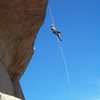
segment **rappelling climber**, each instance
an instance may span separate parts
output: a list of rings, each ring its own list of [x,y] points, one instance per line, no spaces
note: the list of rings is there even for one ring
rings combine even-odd
[[[58,37],[60,41],[62,41],[61,36],[60,38],[61,33],[62,32],[58,31],[56,27],[52,24],[51,25],[51,29],[54,34]]]

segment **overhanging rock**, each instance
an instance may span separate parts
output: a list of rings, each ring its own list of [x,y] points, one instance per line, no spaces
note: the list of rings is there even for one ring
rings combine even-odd
[[[47,0],[0,0],[0,64],[5,67],[5,72],[7,72],[13,85],[14,93],[11,93],[15,96],[20,98],[24,98],[23,97],[19,82],[20,78],[24,72],[34,52],[33,48],[35,39],[38,32],[40,28],[43,23],[45,16],[46,8],[47,4]],[[1,71],[0,74],[2,71],[1,69]],[[3,92],[3,87],[2,90]],[[5,84],[7,84],[6,82]]]

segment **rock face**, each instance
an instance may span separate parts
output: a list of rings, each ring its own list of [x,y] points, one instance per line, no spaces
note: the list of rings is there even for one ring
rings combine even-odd
[[[6,94],[2,93],[0,93],[0,100],[23,100],[18,98],[17,98],[13,96],[10,96]]]
[[[2,64],[3,68],[4,66],[7,74],[7,75],[6,79],[9,75],[9,83],[11,80],[11,85],[12,83],[14,93],[11,94],[22,99],[23,99],[23,97],[19,82],[20,77],[21,77],[24,72],[26,67],[30,60],[34,52],[33,48],[35,39],[38,31],[42,24],[44,20],[45,16],[46,8],[47,4],[47,0],[0,0],[0,64]],[[0,74],[2,71],[2,69],[0,69]],[[6,89],[4,92],[2,88],[1,90],[5,93]],[[3,82],[6,84],[8,83]],[[0,87],[1,89],[1,85]]]

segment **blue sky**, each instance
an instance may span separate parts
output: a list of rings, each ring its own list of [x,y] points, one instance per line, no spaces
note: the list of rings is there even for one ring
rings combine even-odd
[[[51,0],[49,2],[52,12],[55,24],[57,27],[62,33],[62,37],[63,41],[59,44],[62,46],[63,51],[66,61],[69,73],[70,82],[71,84],[71,88],[69,88],[66,70],[62,57],[58,42],[54,34],[53,35],[50,29],[50,26],[52,23],[50,15],[49,9],[47,9],[46,17],[44,23],[39,32],[36,39],[35,43],[35,47],[36,49],[32,59],[31,60],[22,78],[21,79],[21,84],[26,100],[100,100],[100,0]]]

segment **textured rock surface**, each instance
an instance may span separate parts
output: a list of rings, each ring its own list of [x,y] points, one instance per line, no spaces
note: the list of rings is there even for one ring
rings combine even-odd
[[[14,88],[11,80],[8,73],[7,72],[7,71],[4,65],[2,64],[0,64],[0,92],[11,95],[14,95]]]
[[[34,53],[33,47],[35,38],[38,31],[44,20],[47,3],[47,0],[0,0],[0,63],[4,65],[6,68],[14,87],[15,92],[15,96],[22,98],[23,98],[19,82],[19,80],[25,70],[26,67],[31,58],[33,53]]]
[[[8,95],[0,92],[0,100],[22,100],[13,96]]]

